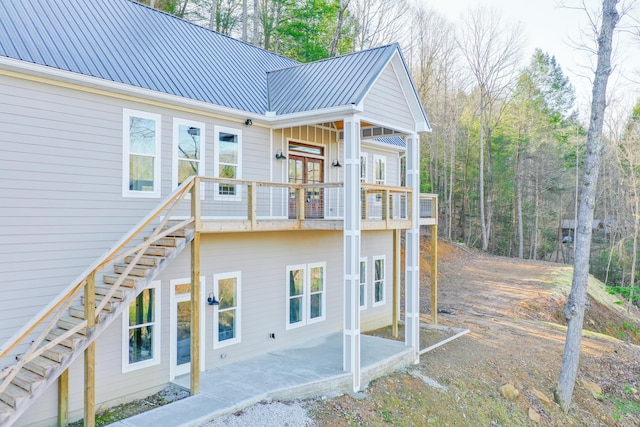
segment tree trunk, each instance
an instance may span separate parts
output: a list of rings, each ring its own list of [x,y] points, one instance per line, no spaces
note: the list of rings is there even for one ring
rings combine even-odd
[[[479,130],[480,134],[479,151],[479,191],[480,217],[481,227],[482,249],[485,252],[488,248],[488,236],[485,219],[485,194],[484,171],[484,119],[485,110],[484,99],[485,97],[483,88],[481,86],[480,93],[480,121]]]
[[[516,155],[516,203],[517,223],[518,245],[518,258],[522,259],[524,257],[523,253],[524,249],[523,216],[522,209],[522,180],[523,182],[522,171],[523,167],[521,158],[522,154],[519,146]]]
[[[249,0],[243,0],[242,5],[242,41],[247,42],[248,34],[248,16],[247,1]]]
[[[564,313],[568,326],[562,365],[557,388],[554,394],[555,399],[565,413],[569,410],[578,369],[584,314],[587,297],[587,286],[589,271],[589,260],[592,232],[592,225],[599,168],[603,154],[602,132],[606,102],[606,89],[611,69],[611,57],[613,32],[619,18],[616,6],[619,0],[603,0],[602,26],[598,39],[598,53],[597,66],[593,86],[590,121],[587,139],[587,156],[583,176],[575,240],[574,272],[571,292],[564,308]]]
[[[218,30],[217,25],[217,7],[218,5],[217,0],[213,0],[215,1],[212,1],[212,4],[210,12],[210,16],[209,29],[212,30]]]

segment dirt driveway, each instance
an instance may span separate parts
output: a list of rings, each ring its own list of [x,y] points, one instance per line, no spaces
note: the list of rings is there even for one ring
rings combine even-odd
[[[640,348],[632,343],[640,327],[637,315],[629,319],[604,291],[596,292],[586,316],[585,327],[602,333],[584,333],[580,367],[571,410],[566,416],[552,400],[560,368],[565,336],[562,308],[570,287],[571,271],[568,266],[539,262],[525,262],[508,258],[487,256],[442,242],[439,246],[439,325],[470,329],[470,333],[423,355],[419,365],[374,382],[362,396],[340,398],[316,404],[313,410],[322,425],[466,426],[517,425],[640,426]],[[423,265],[421,312],[426,323],[431,320],[428,260]],[[509,383],[518,395],[506,397],[500,388]],[[430,253],[426,244],[422,253]],[[603,333],[608,333],[622,339],[613,338]]]

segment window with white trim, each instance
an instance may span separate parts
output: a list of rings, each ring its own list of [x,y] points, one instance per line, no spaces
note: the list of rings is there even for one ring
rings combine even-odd
[[[200,122],[190,121],[178,118],[174,118],[173,123],[173,170],[172,177],[173,189],[181,184],[191,176],[196,175],[205,175],[204,169],[205,129],[205,125]]]
[[[215,309],[214,322],[214,349],[241,342],[241,272],[235,272],[218,274],[214,275],[214,294],[217,298],[219,302]]]
[[[326,263],[318,263],[288,266],[286,270],[287,290],[286,321],[286,328],[291,329],[324,320],[326,317]]]
[[[359,270],[359,303],[360,309],[365,309],[367,306],[367,261],[366,257],[360,259]]]
[[[385,302],[385,256],[373,257],[374,270],[373,285],[374,295],[373,302],[373,306],[383,305]]]
[[[361,183],[366,183],[367,181],[367,163],[368,155],[366,154],[361,154],[360,157],[360,179]]]
[[[384,156],[374,155],[374,184],[385,185],[386,183],[386,157]]]
[[[216,126],[214,127],[215,141],[214,175],[219,178],[236,179],[242,179],[242,173],[241,167],[242,161],[242,134],[241,130]],[[215,195],[217,199],[240,199],[240,190],[236,184],[215,184]]]
[[[160,281],[154,281],[137,296],[125,310],[123,314],[123,336],[126,340],[123,344],[123,373],[155,365],[160,363],[160,317],[157,312],[160,305]]]
[[[123,109],[123,197],[159,197],[161,193],[160,186],[160,144],[161,138],[160,129],[161,115],[132,110]]]

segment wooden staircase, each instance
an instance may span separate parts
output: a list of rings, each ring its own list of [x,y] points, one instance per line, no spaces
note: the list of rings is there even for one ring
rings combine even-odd
[[[137,226],[111,251],[88,269],[90,273],[82,276],[62,293],[60,297],[33,320],[29,329],[25,327],[19,338],[11,340],[0,349],[0,359],[7,357],[18,345],[33,339],[35,329],[45,327],[27,351],[15,357],[16,363],[0,372],[0,427],[11,426],[30,406],[71,364],[130,304],[150,283],[194,238],[193,217],[170,226],[168,218],[193,186],[193,181],[187,181],[191,183],[178,190]],[[95,326],[90,328],[85,317],[85,302],[87,289],[93,289],[95,305]],[[133,248],[125,248],[163,213],[168,214],[145,240]],[[100,278],[102,283],[89,286],[95,278]],[[168,205],[172,210],[165,213]]]

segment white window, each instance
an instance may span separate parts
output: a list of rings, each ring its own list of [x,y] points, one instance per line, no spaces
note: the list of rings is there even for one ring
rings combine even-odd
[[[385,302],[385,256],[373,257],[374,270],[373,285],[374,295],[373,306],[383,305]]]
[[[127,372],[159,364],[160,360],[160,317],[157,311],[160,306],[160,281],[154,281],[137,296],[125,310],[123,314],[123,336],[125,340],[122,347],[123,351],[123,361],[122,368],[123,372]]]
[[[367,306],[367,262],[366,257],[360,259],[359,270],[359,303],[360,309],[365,309]]]
[[[242,179],[242,173],[241,167],[242,161],[242,134],[240,130],[216,126],[214,127],[215,141],[215,150],[214,173],[215,177],[230,179]],[[240,199],[240,190],[237,185],[231,184],[215,184],[215,195],[216,199],[236,200]]]
[[[326,263],[316,263],[314,264],[288,266],[286,270],[287,274],[286,280],[287,284],[286,327],[289,329],[324,320],[326,316]]]
[[[214,349],[241,342],[241,272],[233,272],[228,273],[214,275],[214,296],[216,296],[219,302],[215,309],[214,322]]]
[[[377,155],[374,155],[374,184],[386,185],[386,157]]]
[[[196,175],[205,175],[204,167],[205,131],[205,127],[203,123],[174,118],[173,123],[173,170],[172,177],[173,189],[181,184],[191,176]]]
[[[361,183],[366,183],[367,181],[367,163],[368,155],[366,154],[361,154],[360,157],[360,179]]]
[[[123,197],[159,197],[161,193],[160,188],[160,123],[161,119],[160,115],[139,111],[123,109]]]

